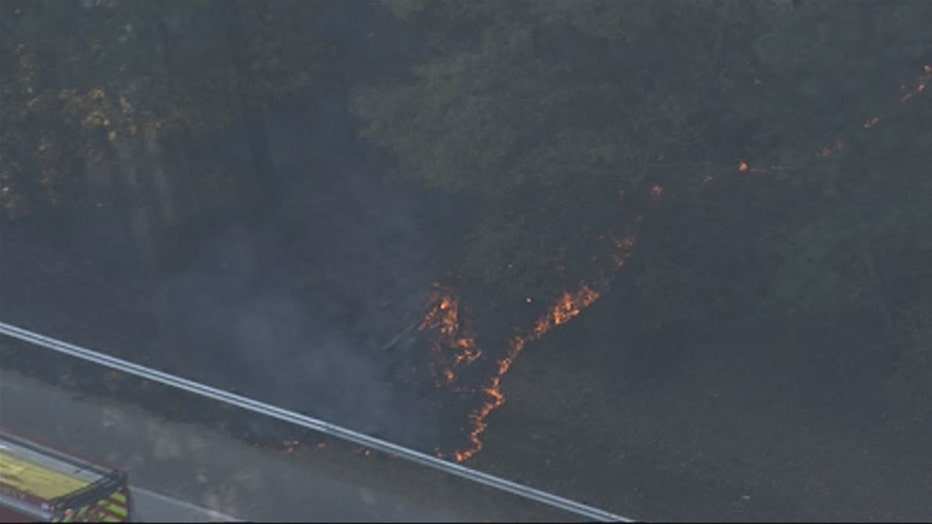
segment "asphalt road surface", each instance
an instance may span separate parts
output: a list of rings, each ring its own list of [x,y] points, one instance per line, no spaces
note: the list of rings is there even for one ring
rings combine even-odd
[[[0,425],[29,438],[95,461],[129,471],[139,520],[148,521],[375,521],[387,522],[563,521],[580,519],[547,506],[392,457],[383,457],[331,441],[325,449],[314,446],[288,454],[280,451],[257,448],[217,431],[194,424],[182,424],[162,419],[139,408],[108,399],[88,398],[64,387],[52,385],[0,367]]]
[[[142,488],[131,486],[131,491],[134,508],[134,520],[141,522],[228,522],[240,520],[231,516],[187,502]]]

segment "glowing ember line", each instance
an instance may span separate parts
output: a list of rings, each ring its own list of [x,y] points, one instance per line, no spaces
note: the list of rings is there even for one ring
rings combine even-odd
[[[418,328],[421,331],[436,329],[440,335],[435,341],[431,349],[436,356],[434,373],[438,376],[442,376],[445,383],[452,384],[457,380],[455,370],[458,366],[471,363],[478,359],[482,354],[473,337],[462,335],[461,321],[459,309],[459,298],[449,289],[439,288],[432,293],[429,303],[433,304]]]
[[[483,449],[483,444],[480,437],[487,427],[486,417],[505,402],[501,389],[501,379],[507,373],[518,354],[522,351],[528,342],[539,339],[554,327],[564,324],[579,315],[581,311],[596,301],[600,295],[584,283],[576,293],[565,292],[553,306],[538,319],[530,333],[513,338],[507,355],[498,361],[498,371],[483,392],[490,398],[468,417],[473,423],[473,428],[469,434],[470,447],[464,450],[454,452],[453,457],[458,463],[467,460]]]
[[[453,453],[453,458],[458,462],[464,462],[482,450],[483,444],[480,437],[488,426],[486,419],[490,413],[504,404],[505,399],[501,389],[502,378],[509,370],[515,359],[526,346],[528,342],[538,340],[555,327],[567,323],[600,298],[600,293],[584,282],[575,293],[565,292],[535,323],[530,332],[523,336],[517,336],[511,340],[507,355],[499,360],[497,373],[483,390],[489,400],[469,415],[469,419],[474,425],[469,434],[470,447]],[[632,254],[636,239],[632,235],[621,239],[612,239],[617,251],[614,255],[615,269],[620,269]],[[607,281],[603,280],[596,287],[604,290],[607,286]]]
[[[926,87],[926,83],[919,83],[915,89],[906,94],[901,98],[901,102],[906,102],[916,96],[920,94],[924,91]]]

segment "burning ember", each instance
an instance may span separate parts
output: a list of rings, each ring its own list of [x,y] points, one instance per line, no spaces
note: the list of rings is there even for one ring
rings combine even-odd
[[[652,201],[654,201],[662,196],[664,190],[663,186],[655,184],[651,187],[650,194]]]
[[[489,385],[482,389],[488,398],[485,403],[468,416],[474,426],[469,434],[470,446],[466,449],[454,452],[452,457],[458,462],[464,462],[480,451],[482,447],[481,435],[487,427],[486,417],[505,402],[501,389],[501,379],[507,373],[518,354],[524,349],[527,343],[541,338],[554,327],[567,323],[600,298],[600,294],[584,282],[576,292],[565,292],[535,323],[533,328],[526,335],[513,337],[507,354],[498,361],[497,373],[491,378]]]
[[[282,444],[285,453],[290,454],[294,453],[298,449],[304,447],[300,441],[296,439],[287,439]]]
[[[454,451],[451,455],[456,462],[464,462],[482,450],[481,435],[487,427],[486,419],[490,413],[502,405],[505,399],[501,389],[502,378],[509,370],[515,359],[528,343],[539,339],[554,328],[570,321],[580,315],[582,311],[593,304],[608,285],[608,279],[602,279],[592,285],[584,282],[574,291],[567,291],[535,321],[529,331],[511,339],[506,354],[497,361],[492,376],[485,385],[478,388],[484,398],[483,404],[468,415],[471,427],[468,432],[469,446],[465,449]],[[461,335],[459,301],[450,289],[439,289],[431,298],[429,310],[419,330],[436,329],[440,335],[431,348],[438,360],[439,375],[443,376],[447,385],[452,384],[457,378],[454,370],[458,366],[467,365],[479,359],[482,353],[476,346],[473,338]],[[613,255],[614,271],[620,269],[631,255],[635,242],[633,235],[622,239],[612,238],[615,250]],[[438,386],[442,387],[444,382],[438,382]],[[436,455],[443,457],[443,452]]]
[[[472,363],[482,355],[482,351],[478,348],[473,337],[461,334],[459,303],[459,299],[450,288],[437,287],[429,299],[430,309],[418,328],[419,331],[432,330],[439,330],[439,336],[435,341],[431,349],[435,357],[434,364],[435,377],[442,377],[447,384],[451,384],[457,381],[456,368],[462,365]]]
[[[914,89],[907,93],[901,98],[901,102],[906,102],[916,96],[920,94],[924,91],[926,87],[926,83],[919,83]]]

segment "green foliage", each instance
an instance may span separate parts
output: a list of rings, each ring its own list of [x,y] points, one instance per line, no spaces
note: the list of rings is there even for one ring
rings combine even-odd
[[[620,204],[619,192],[644,192],[656,181],[686,176],[690,167],[709,161],[712,149],[702,144],[709,139],[709,116],[717,110],[714,99],[702,97],[704,90],[717,88],[705,67],[712,57],[695,55],[713,50],[718,31],[694,25],[694,16],[709,21],[725,20],[730,14],[718,5],[703,6],[685,1],[662,10],[647,4],[604,2],[513,2],[506,5],[468,2],[431,4],[404,13],[413,26],[425,19],[446,21],[448,25],[435,25],[424,40],[426,59],[414,67],[412,77],[360,91],[355,110],[367,122],[363,135],[390,152],[397,161],[400,175],[477,200],[477,217],[464,271],[480,280],[511,291],[514,297],[559,287],[585,276],[585,272],[568,271],[563,278],[556,278],[555,268],[571,254],[586,259],[596,250],[598,236],[620,231],[619,217],[635,211]],[[517,279],[501,269],[520,259],[532,261],[522,267],[527,276]],[[684,39],[667,39],[657,36],[659,29],[684,35]],[[477,17],[487,22],[477,30],[463,33]],[[503,249],[506,239],[518,240],[521,249]],[[533,286],[519,282],[545,281],[554,276],[548,285]]]
[[[413,2],[389,4],[420,38],[420,53],[410,73],[360,91],[355,108],[364,121],[364,136],[393,155],[400,175],[470,199],[476,211],[461,273],[508,298],[550,293],[569,282],[592,277],[594,265],[579,262],[605,250],[598,238],[621,231],[632,217],[646,212],[635,258],[626,270],[643,303],[648,329],[662,330],[670,326],[719,326],[757,318],[782,318],[798,329],[840,329],[844,323],[870,318],[885,341],[902,340],[902,311],[915,312],[917,282],[926,277],[909,268],[931,266],[926,231],[932,204],[921,174],[930,161],[916,152],[932,150],[927,101],[900,102],[932,48],[926,27],[932,3],[754,2],[571,2],[510,2],[505,6],[481,2]],[[661,202],[648,211],[643,196],[654,183],[665,187]],[[865,130],[862,124],[883,113],[881,126]],[[742,160],[752,165],[746,174],[734,172]]]
[[[3,125],[0,134],[0,179],[3,206],[8,217],[21,217],[32,211],[81,204],[84,166],[114,161],[116,147],[138,147],[150,132],[160,140],[206,138],[233,125],[242,100],[259,107],[308,89],[318,43],[296,22],[314,15],[309,3],[246,3],[241,16],[253,22],[238,36],[217,29],[236,3],[204,1],[182,2],[3,2],[3,31],[0,43],[0,74],[4,79],[0,93]],[[167,25],[190,24],[189,30],[173,30],[186,36],[176,38],[169,35]],[[235,52],[230,38],[242,38],[245,44]]]

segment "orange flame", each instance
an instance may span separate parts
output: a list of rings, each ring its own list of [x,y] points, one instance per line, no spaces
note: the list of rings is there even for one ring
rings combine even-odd
[[[738,171],[744,173],[769,173],[775,171],[780,171],[788,169],[786,166],[778,165],[774,165],[767,167],[753,167],[749,166],[746,162],[741,162],[738,167]]]
[[[497,374],[492,377],[488,385],[481,390],[489,397],[484,404],[470,414],[469,418],[473,425],[469,435],[470,446],[466,449],[454,452],[452,457],[458,462],[464,462],[480,451],[483,446],[481,436],[487,427],[486,419],[490,413],[504,404],[505,399],[501,389],[501,379],[509,370],[515,359],[529,342],[538,340],[555,327],[565,324],[578,316],[600,298],[600,292],[583,282],[575,292],[566,291],[534,324],[532,329],[525,336],[517,336],[512,339],[507,354],[498,361]],[[620,269],[631,255],[635,244],[635,237],[630,235],[622,239],[612,238],[616,251],[613,255],[615,270]],[[604,291],[608,284],[607,279],[602,279],[595,287]]]
[[[845,148],[846,141],[840,138],[835,141],[834,145],[830,146],[823,147],[815,156],[827,157],[830,156],[836,152]]]
[[[651,200],[654,201],[660,197],[663,194],[664,188],[663,186],[656,184],[652,186],[650,192]]]
[[[619,270],[627,261],[633,252],[636,241],[635,235],[629,235],[622,239],[613,238],[613,243],[615,247],[615,250],[613,254],[613,260],[616,270]]]
[[[469,445],[466,449],[452,452],[452,458],[457,462],[464,462],[483,449],[481,436],[489,424],[485,421],[490,413],[504,404],[505,398],[501,390],[502,377],[509,371],[515,359],[529,342],[538,340],[554,328],[570,321],[598,300],[608,286],[609,278],[599,278],[592,286],[583,281],[575,292],[565,291],[554,304],[541,315],[525,335],[516,336],[511,340],[506,354],[498,360],[496,372],[481,391],[488,399],[467,416],[473,427],[468,433]],[[458,365],[474,363],[482,354],[471,336],[461,335],[459,300],[452,290],[438,287],[431,297],[429,310],[418,329],[422,331],[436,328],[440,333],[431,350],[440,358],[441,372],[449,385],[457,379],[454,370]],[[633,234],[620,239],[612,235],[613,253],[613,271],[620,270],[633,253],[636,241]],[[650,191],[652,202],[660,198],[663,192],[662,186],[654,185]],[[448,349],[454,349],[452,360],[445,358]],[[436,456],[443,458],[444,454],[437,449]],[[525,297],[525,303],[532,303],[531,297]],[[442,387],[444,383],[438,382],[438,387]],[[636,221],[643,219],[641,214]]]
[[[535,340],[541,337],[555,327],[566,323],[579,315],[581,311],[596,301],[599,297],[599,293],[593,290],[587,285],[583,283],[579,291],[574,294],[565,291],[562,296],[550,310],[537,321],[531,333],[528,337],[529,340]]]
[[[433,292],[429,302],[434,304],[421,323],[417,330],[438,329],[440,334],[432,346],[432,350],[438,358],[436,364],[440,369],[434,372],[442,376],[447,383],[454,383],[457,377],[454,370],[460,365],[472,363],[479,358],[482,354],[473,337],[461,334],[459,303],[459,298],[449,289],[439,288]]]
[[[901,98],[901,102],[906,102],[912,98],[920,94],[924,91],[926,87],[926,83],[919,83],[916,88],[911,91],[907,93]]]
[[[480,451],[484,445],[480,437],[487,427],[486,419],[491,412],[504,404],[505,399],[501,389],[501,379],[507,373],[518,354],[523,350],[527,343],[538,339],[555,327],[570,321],[599,298],[599,294],[584,283],[576,293],[564,292],[560,299],[536,321],[530,333],[524,336],[518,336],[512,339],[507,355],[499,360],[497,374],[491,378],[489,385],[481,390],[489,397],[485,403],[468,416],[474,426],[469,434],[470,447],[453,453],[454,461],[464,462]]]

